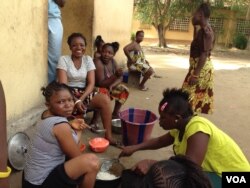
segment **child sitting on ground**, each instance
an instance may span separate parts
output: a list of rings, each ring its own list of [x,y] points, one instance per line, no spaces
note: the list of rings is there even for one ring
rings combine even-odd
[[[81,154],[81,153],[77,144],[78,142],[77,134],[72,129],[67,119],[67,118],[71,116],[73,111],[74,105],[73,95],[70,88],[67,85],[56,82],[51,82],[46,88],[42,88],[48,110],[37,124],[37,130],[28,149],[27,157],[24,172],[22,186],[24,188],[33,188],[38,187],[45,188],[53,188],[57,187],[64,188],[76,188],[77,186],[80,188],[93,188],[95,183],[96,175],[99,169],[99,159],[93,154]],[[81,129],[85,128],[84,122],[80,122],[79,126],[75,127]],[[66,156],[68,160],[65,161]]]

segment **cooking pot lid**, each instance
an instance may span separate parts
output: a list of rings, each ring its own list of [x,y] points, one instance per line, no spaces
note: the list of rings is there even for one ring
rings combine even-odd
[[[27,152],[28,145],[30,144],[30,140],[27,134],[26,134],[22,132],[18,132],[9,139],[8,144],[8,158],[11,165],[11,166],[17,170],[22,170],[24,169],[25,161],[25,155]]]

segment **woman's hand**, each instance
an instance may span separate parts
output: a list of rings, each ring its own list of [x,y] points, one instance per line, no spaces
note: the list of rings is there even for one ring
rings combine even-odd
[[[153,164],[157,161],[153,160],[150,160],[147,159],[140,161],[131,169],[137,174],[140,175],[145,175]]]
[[[119,159],[121,157],[130,156],[135,152],[137,151],[136,147],[134,146],[126,146],[128,147],[124,147],[123,146],[122,151],[119,155]]]
[[[87,128],[89,126],[85,123],[84,119],[76,118],[77,119],[73,119],[73,120],[69,122],[72,128],[76,130],[82,130]]]
[[[192,85],[190,86],[197,84],[198,82],[198,77],[191,76],[189,80],[189,85]]]
[[[118,77],[118,78],[122,76],[123,74],[123,70],[124,69],[121,68],[117,69],[115,73],[116,77]]]
[[[112,83],[109,87],[109,91],[111,92],[113,90],[114,86]]]
[[[86,112],[87,108],[87,107],[82,101],[80,102],[79,102],[75,104],[75,108],[81,113],[82,113]]]

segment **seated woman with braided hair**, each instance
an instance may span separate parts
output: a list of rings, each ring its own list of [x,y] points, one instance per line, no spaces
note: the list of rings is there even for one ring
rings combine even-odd
[[[125,170],[123,173],[122,187],[139,188],[213,188],[208,178],[202,170],[202,168],[183,155],[177,155],[172,157],[168,160],[164,160],[157,162],[151,166],[149,170],[145,176],[137,176],[134,171],[129,170]],[[133,182],[133,185],[130,184]]]
[[[112,115],[112,119],[115,119],[120,117],[118,115],[122,106],[126,101],[129,95],[129,89],[123,84],[122,83],[123,73],[123,69],[118,67],[117,63],[114,58],[114,57],[116,53],[119,49],[119,43],[117,42],[113,42],[111,43],[107,43],[103,45],[100,58],[96,59],[94,59],[94,62],[96,66],[95,75],[96,84],[98,92],[105,94],[107,94],[110,98],[115,100],[115,103]]]
[[[235,141],[206,118],[194,114],[191,104],[189,102],[189,94],[181,89],[172,88],[174,89],[166,89],[163,93],[163,98],[160,103],[158,108],[160,116],[159,123],[162,128],[169,131],[165,134],[156,138],[153,138],[140,144],[124,147],[120,155],[120,156],[130,156],[135,152],[141,150],[157,149],[173,145],[174,154],[179,154],[187,156],[194,162],[202,167],[209,177],[213,178],[217,184],[220,184],[222,172],[237,172],[250,171],[250,166],[247,159]],[[155,161],[151,160],[150,163],[147,161],[143,161],[138,163],[135,168],[138,173],[142,175],[147,173],[148,169]]]

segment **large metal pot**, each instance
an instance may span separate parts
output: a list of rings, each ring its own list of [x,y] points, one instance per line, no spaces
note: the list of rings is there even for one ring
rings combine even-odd
[[[121,181],[121,179],[122,171],[124,170],[124,166],[120,163],[118,159],[103,159],[101,163],[101,168],[97,176],[94,188],[116,188],[120,185]],[[99,175],[101,174],[103,175],[103,173],[107,173],[112,175],[113,176],[116,176],[112,179],[106,179],[105,180],[104,175],[103,178]],[[102,168],[104,164],[108,164],[107,168]],[[111,176],[107,176],[107,177],[111,177]]]

